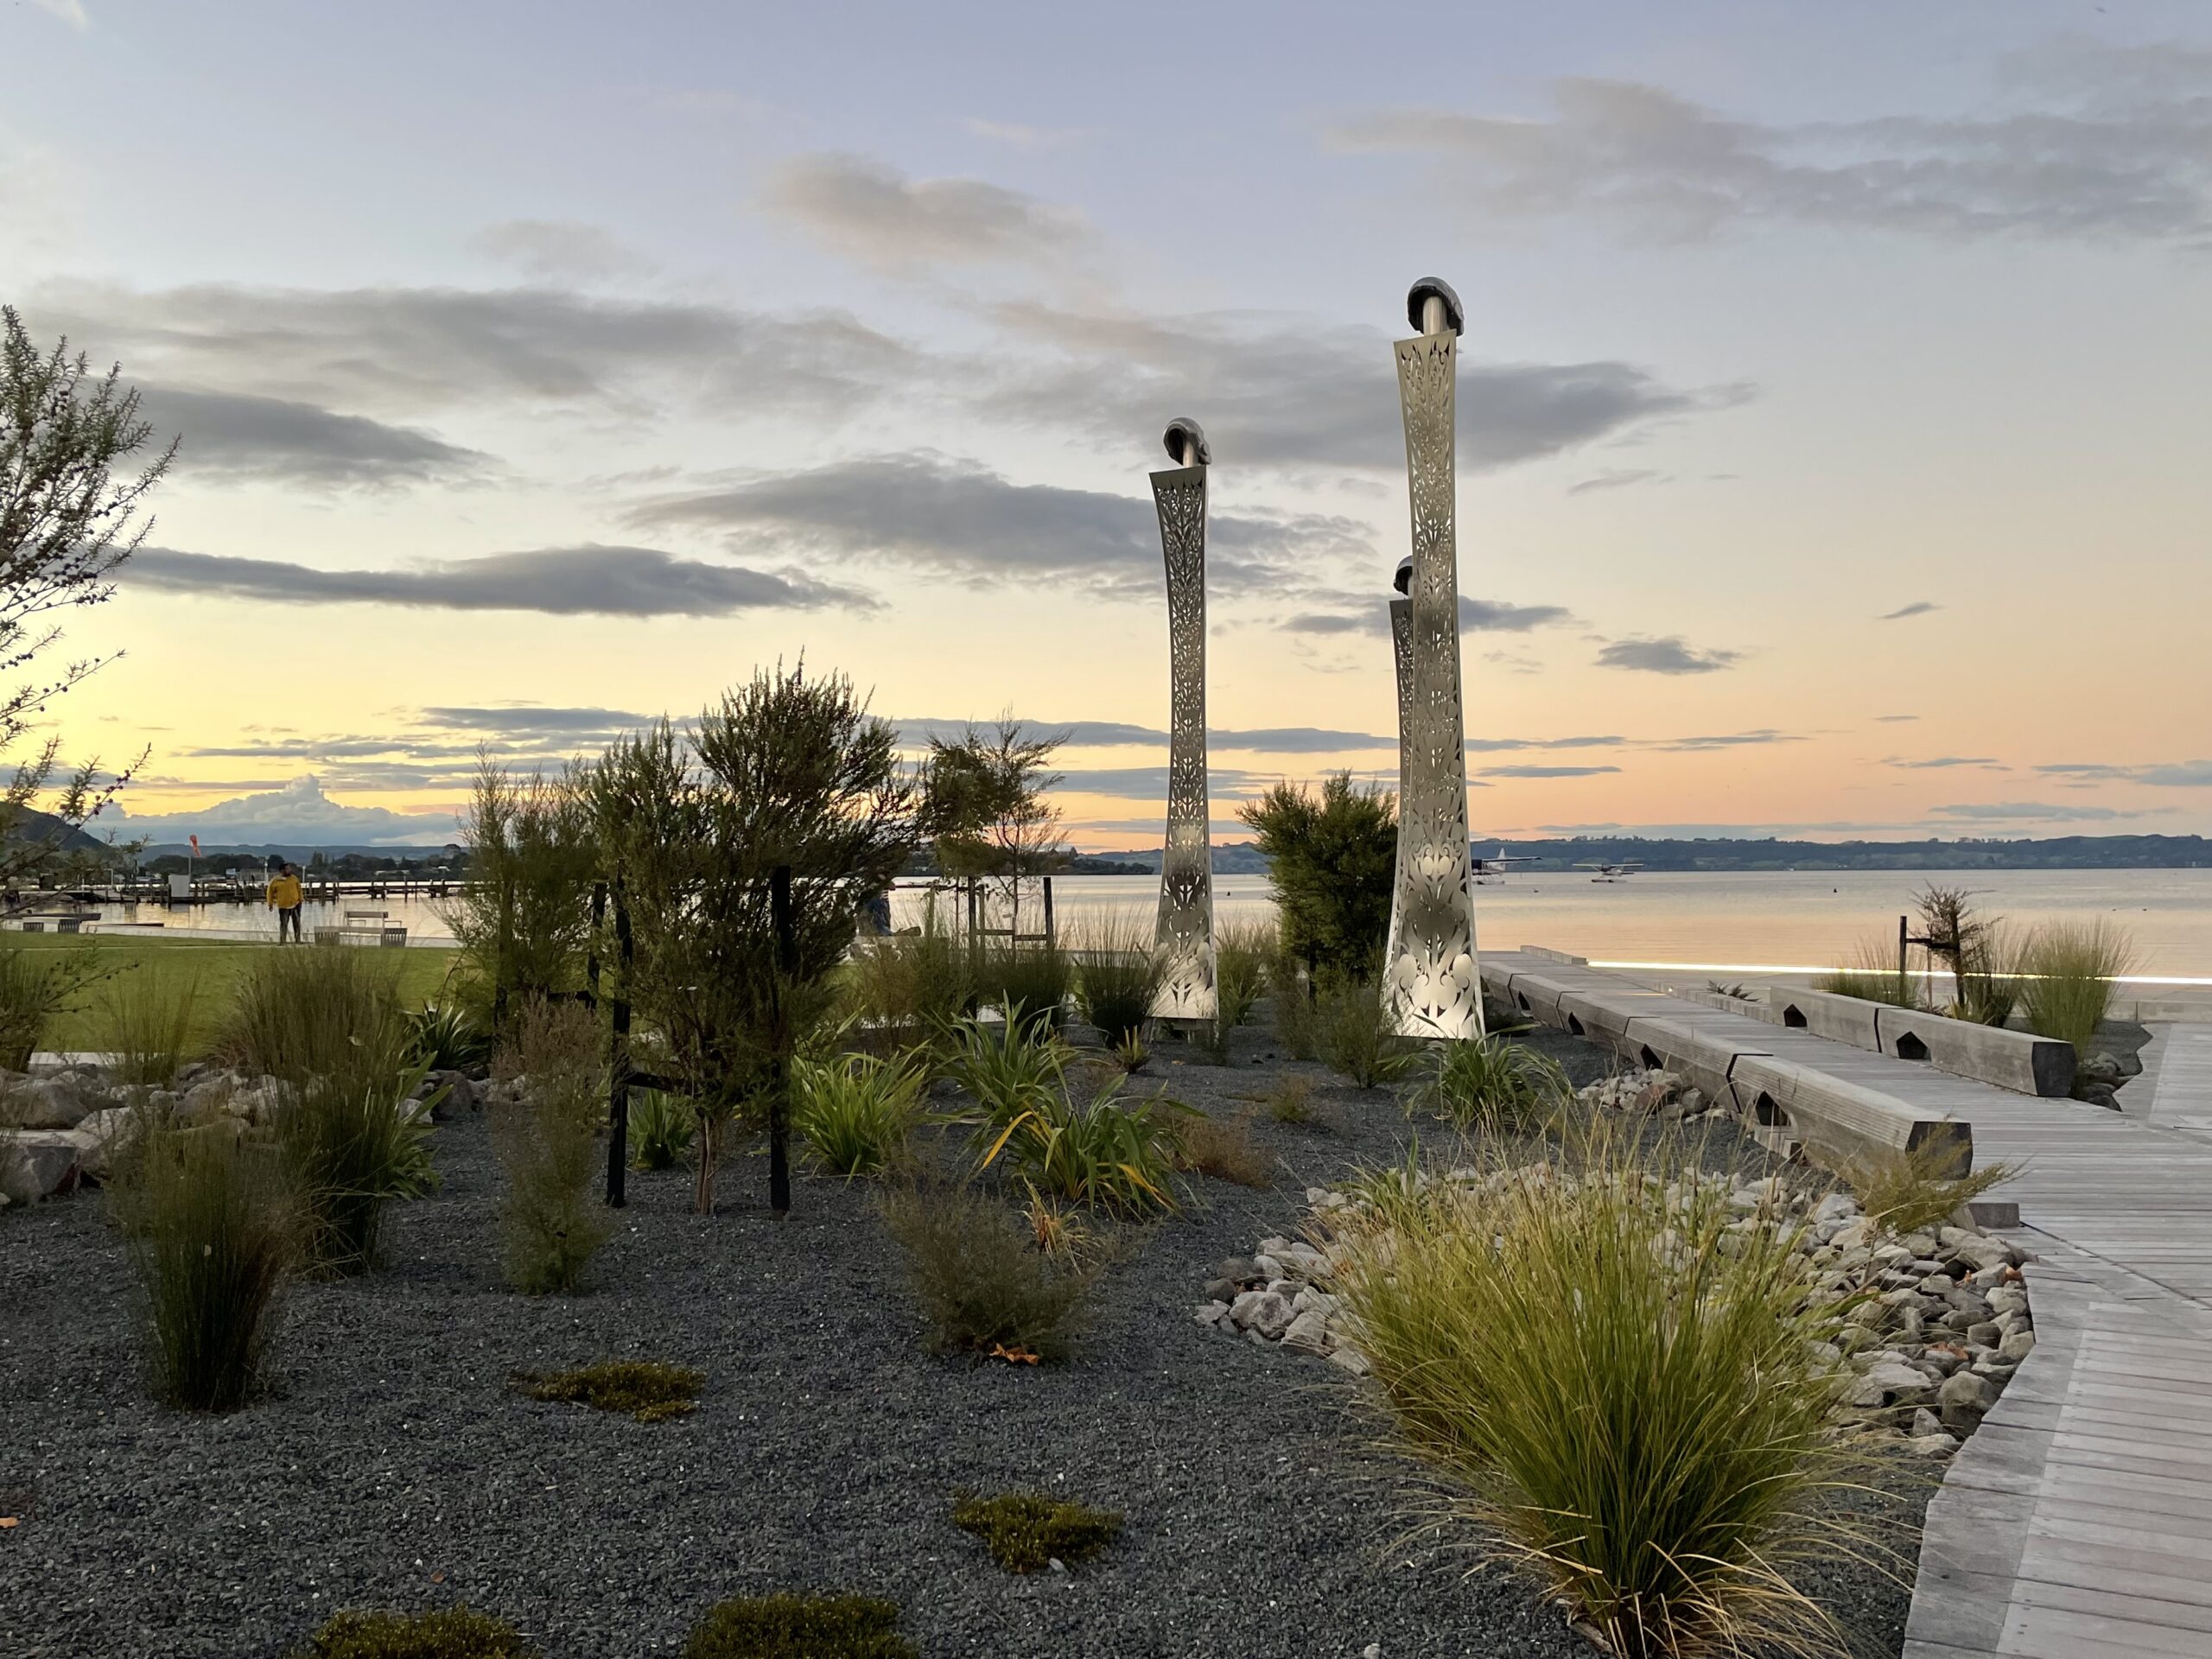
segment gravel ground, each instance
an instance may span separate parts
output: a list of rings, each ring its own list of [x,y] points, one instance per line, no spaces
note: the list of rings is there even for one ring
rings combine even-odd
[[[138,1379],[131,1286],[121,1249],[91,1195],[0,1214],[0,1647],[25,1659],[281,1656],[339,1607],[423,1608],[459,1600],[513,1619],[556,1659],[615,1659],[672,1649],[713,1600],[779,1589],[868,1592],[897,1600],[924,1654],[1349,1659],[1376,1643],[1386,1659],[1457,1656],[1543,1659],[1588,1652],[1518,1584],[1401,1547],[1402,1469],[1373,1453],[1357,1384],[1331,1366],[1212,1335],[1191,1317],[1212,1264],[1297,1224],[1304,1188],[1399,1151],[1408,1127],[1388,1097],[1337,1088],[1320,1068],[1274,1065],[1261,1033],[1241,1033],[1235,1067],[1154,1065],[1178,1094],[1230,1111],[1286,1069],[1312,1074],[1327,1125],[1255,1127],[1285,1172],[1271,1192],[1206,1182],[1200,1202],[1151,1229],[1105,1286],[1094,1327],[1073,1364],[1038,1370],[931,1358],[867,1189],[805,1180],[780,1225],[755,1200],[766,1184],[757,1151],[726,1165],[722,1216],[691,1216],[689,1173],[634,1174],[621,1229],[599,1260],[597,1293],[576,1300],[518,1298],[499,1282],[493,1230],[497,1171],[480,1117],[439,1128],[440,1192],[399,1210],[391,1265],[369,1279],[299,1287],[286,1307],[277,1395],[227,1419],[175,1414],[149,1403]],[[1122,1541],[1073,1575],[1010,1577],[945,1518],[952,1489],[1034,1486],[1126,1511]],[[519,1397],[509,1375],[632,1354],[698,1365],[709,1380],[696,1415],[658,1426]],[[1839,1561],[1817,1581],[1874,1654],[1897,1651],[1907,1593],[1866,1569]],[[1605,1063],[1572,1038],[1535,1034],[1585,1082]]]

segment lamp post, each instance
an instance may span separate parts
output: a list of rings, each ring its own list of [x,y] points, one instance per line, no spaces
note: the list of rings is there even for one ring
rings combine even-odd
[[[1455,527],[1456,346],[1464,315],[1452,289],[1437,278],[1415,283],[1407,300],[1409,321],[1420,334],[1395,346],[1407,448],[1411,512],[1411,566],[1408,582],[1410,683],[1402,734],[1399,882],[1394,906],[1396,940],[1386,962],[1384,993],[1395,1030],[1409,1037],[1460,1039],[1482,1036],[1482,1008],[1475,943],[1459,652]]]
[[[1211,900],[1210,803],[1207,776],[1205,687],[1205,543],[1209,446],[1197,422],[1179,417],[1169,424],[1162,441],[1174,467],[1150,474],[1161,533],[1168,610],[1171,679],[1170,748],[1166,828],[1155,943],[1163,969],[1151,1012],[1159,1019],[1179,1021],[1211,1021],[1217,1014],[1216,964]]]

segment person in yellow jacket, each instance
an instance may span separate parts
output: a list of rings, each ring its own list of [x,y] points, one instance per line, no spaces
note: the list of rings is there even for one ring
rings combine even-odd
[[[302,891],[296,868],[287,861],[267,884],[265,897],[267,905],[276,912],[279,925],[279,943],[285,942],[288,933],[292,942],[302,942],[301,918]]]

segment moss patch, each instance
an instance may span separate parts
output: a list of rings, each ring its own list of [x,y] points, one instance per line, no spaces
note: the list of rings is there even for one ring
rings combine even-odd
[[[717,1604],[693,1630],[683,1651],[683,1659],[918,1659],[918,1649],[896,1630],[899,1609],[890,1601],[855,1595],[820,1598],[779,1594],[765,1597],[733,1599]]]
[[[518,1374],[516,1384],[533,1399],[582,1404],[601,1410],[626,1413],[640,1422],[654,1422],[692,1411],[703,1382],[703,1373],[695,1369],[654,1361],[611,1360],[567,1371],[550,1374]]]
[[[1054,1558],[1067,1566],[1093,1558],[1118,1536],[1122,1525],[1122,1514],[1017,1491],[986,1498],[966,1493],[957,1494],[951,1515],[956,1525],[982,1538],[1000,1566],[1016,1573],[1045,1570]]]
[[[296,1655],[296,1659],[537,1659],[537,1651],[505,1622],[458,1607],[413,1616],[344,1611],[327,1621]]]

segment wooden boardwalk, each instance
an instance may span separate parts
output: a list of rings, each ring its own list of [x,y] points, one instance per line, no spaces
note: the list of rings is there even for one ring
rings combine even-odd
[[[1735,1040],[1970,1122],[1978,1166],[2003,1162],[2018,1172],[1992,1195],[2017,1202],[2023,1225],[2005,1236],[2037,1256],[2027,1272],[2037,1343],[1993,1409],[1952,1460],[1929,1509],[1903,1659],[2212,1659],[2212,1027],[2167,1027],[2148,1114],[2120,1114],[2076,1102],[2020,1095],[1669,996],[1644,1006]],[[1643,1000],[1653,988],[1623,976],[1529,959],[1527,966]]]

